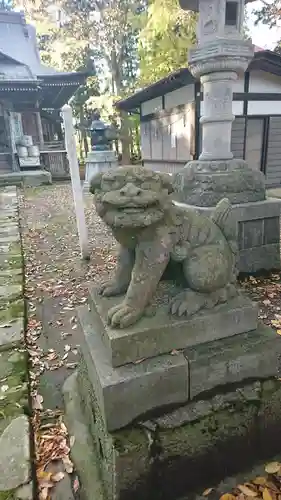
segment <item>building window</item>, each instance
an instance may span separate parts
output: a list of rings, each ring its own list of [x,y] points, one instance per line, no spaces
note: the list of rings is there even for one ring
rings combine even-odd
[[[238,3],[235,1],[226,1],[225,16],[225,25],[228,26],[237,26],[238,14]]]

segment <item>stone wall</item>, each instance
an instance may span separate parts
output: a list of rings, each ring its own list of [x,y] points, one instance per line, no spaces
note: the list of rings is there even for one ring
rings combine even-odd
[[[18,207],[16,187],[12,186],[0,189],[0,500],[32,499],[29,420],[27,416],[28,412],[28,392],[27,357],[24,348],[24,336],[25,314],[23,291],[23,260],[18,217]]]

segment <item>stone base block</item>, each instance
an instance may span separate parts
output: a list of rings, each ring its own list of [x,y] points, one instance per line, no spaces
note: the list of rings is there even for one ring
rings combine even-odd
[[[184,350],[184,354],[189,363],[190,397],[192,399],[217,388],[232,384],[240,383],[245,380],[254,379],[264,379],[277,375],[277,371],[279,359],[281,352],[281,340],[280,336],[276,334],[274,330],[260,323],[258,327],[255,331],[245,333],[237,336],[220,340],[213,342],[192,347]]]
[[[203,344],[195,345],[174,354],[164,354],[115,368],[112,367],[107,351],[97,330],[92,315],[84,305],[77,309],[82,332],[79,342],[81,349],[81,360],[78,371],[78,376],[81,398],[85,401],[90,400],[91,412],[104,428],[112,430],[124,427],[136,419],[145,418],[151,413],[155,414],[161,412],[168,406],[181,404],[226,384],[236,384],[246,379],[256,378],[267,378],[276,374],[277,356],[281,349],[281,340],[272,329],[261,325],[254,331]]]
[[[66,422],[70,433],[76,437],[71,453],[82,484],[82,491],[84,500],[143,500],[179,500],[185,498],[188,492],[199,487],[201,491],[230,475],[252,466],[258,461],[269,457],[280,451],[281,423],[280,411],[276,411],[281,406],[281,389],[280,382],[272,379],[264,380],[252,380],[239,385],[225,387],[172,411],[165,412],[151,419],[133,424],[125,429],[109,432],[103,427],[92,411],[90,399],[81,401],[80,396],[80,384],[76,373],[65,382],[64,390]],[[271,433],[272,415],[274,415],[274,426],[275,434]]]
[[[280,222],[281,200],[274,198],[269,198],[263,201],[244,203],[233,205],[233,217],[238,226],[238,237],[239,251],[238,268],[240,272],[247,273],[257,272],[263,270],[280,269],[281,265],[280,256]],[[195,209],[207,215],[211,214],[214,207],[202,207],[175,202],[180,206],[187,209]]]
[[[168,305],[157,307],[153,317],[144,317],[134,325],[125,329],[113,329],[106,324],[107,311],[121,301],[123,297],[105,298],[100,296],[95,287],[90,287],[89,292],[91,314],[94,325],[94,329],[101,337],[107,349],[109,358],[114,367],[159,355],[171,352],[175,349],[181,349],[198,344],[209,342],[218,339],[243,333],[257,328],[257,305],[242,294],[225,304],[220,305],[211,310],[205,310],[188,319],[174,317],[169,314]]]
[[[10,173],[0,174],[0,186],[6,186],[22,185],[29,187],[52,184],[52,178],[51,173],[45,170],[37,169],[39,170],[31,170],[12,172]]]
[[[87,193],[89,189],[89,185],[91,177],[100,172],[104,172],[110,169],[118,167],[118,161],[115,152],[111,150],[105,151],[91,151],[88,156],[86,160],[86,164],[85,179],[83,187],[83,190]]]
[[[122,427],[141,415],[163,406],[185,402],[188,398],[189,391],[188,370],[188,364],[183,354],[158,356],[135,364],[129,364],[116,368],[112,367],[105,348],[86,305],[78,308],[78,315],[82,330],[82,334],[80,342],[82,357],[79,368],[80,393],[86,398],[90,396],[93,400],[94,412],[99,420],[104,421],[104,426],[111,430]]]

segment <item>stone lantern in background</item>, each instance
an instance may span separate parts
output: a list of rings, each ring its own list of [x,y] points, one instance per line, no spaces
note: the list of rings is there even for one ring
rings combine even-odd
[[[245,40],[242,35],[244,14],[244,0],[180,0],[180,4],[183,9],[199,11],[199,17],[197,31],[198,46],[189,52],[189,67],[192,74],[201,81],[204,102],[200,120],[201,125],[202,151],[199,157],[199,161],[190,162],[187,174],[192,177],[196,187],[189,182],[189,202],[201,206],[212,206],[224,195],[224,185],[231,183],[233,188],[230,198],[232,202],[236,203],[261,200],[265,198],[265,191],[263,173],[250,170],[243,160],[234,159],[231,150],[231,131],[234,118],[232,111],[233,91],[233,83],[239,75],[244,73],[254,53],[253,46],[250,40]],[[196,180],[202,184],[202,189],[198,188]],[[248,189],[248,183],[252,184],[253,189]],[[205,178],[208,173],[212,176]]]
[[[99,172],[103,172],[109,169],[117,166],[117,158],[115,153],[112,148],[112,143],[117,137],[117,131],[111,126],[104,123],[101,119],[99,110],[95,109],[92,115],[92,122],[89,128],[87,129],[91,137],[91,150],[86,160],[86,167],[84,189],[88,190],[91,177]]]
[[[258,169],[251,169],[244,160],[234,158],[231,149],[231,134],[234,117],[232,112],[233,86],[235,80],[245,72],[254,54],[253,46],[250,40],[245,40],[243,36],[244,0],[179,0],[182,9],[199,12],[197,31],[198,46],[189,51],[189,68],[195,79],[200,79],[203,98],[201,105],[201,153],[198,160],[190,161],[175,177],[176,201],[208,211],[223,197],[227,197],[234,206],[234,212],[238,224],[239,254],[238,266],[240,271],[251,272],[263,269],[280,268],[280,249],[279,232],[280,200],[266,200],[265,183],[264,174]]]

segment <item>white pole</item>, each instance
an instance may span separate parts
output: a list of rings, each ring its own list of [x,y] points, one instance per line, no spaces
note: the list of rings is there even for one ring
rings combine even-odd
[[[70,170],[73,195],[77,224],[79,240],[81,252],[81,257],[88,260],[90,256],[89,252],[88,237],[88,233],[85,218],[84,207],[84,203],[78,163],[75,139],[73,121],[72,110],[70,106],[66,104],[63,106],[62,111],[64,126],[66,147]]]

